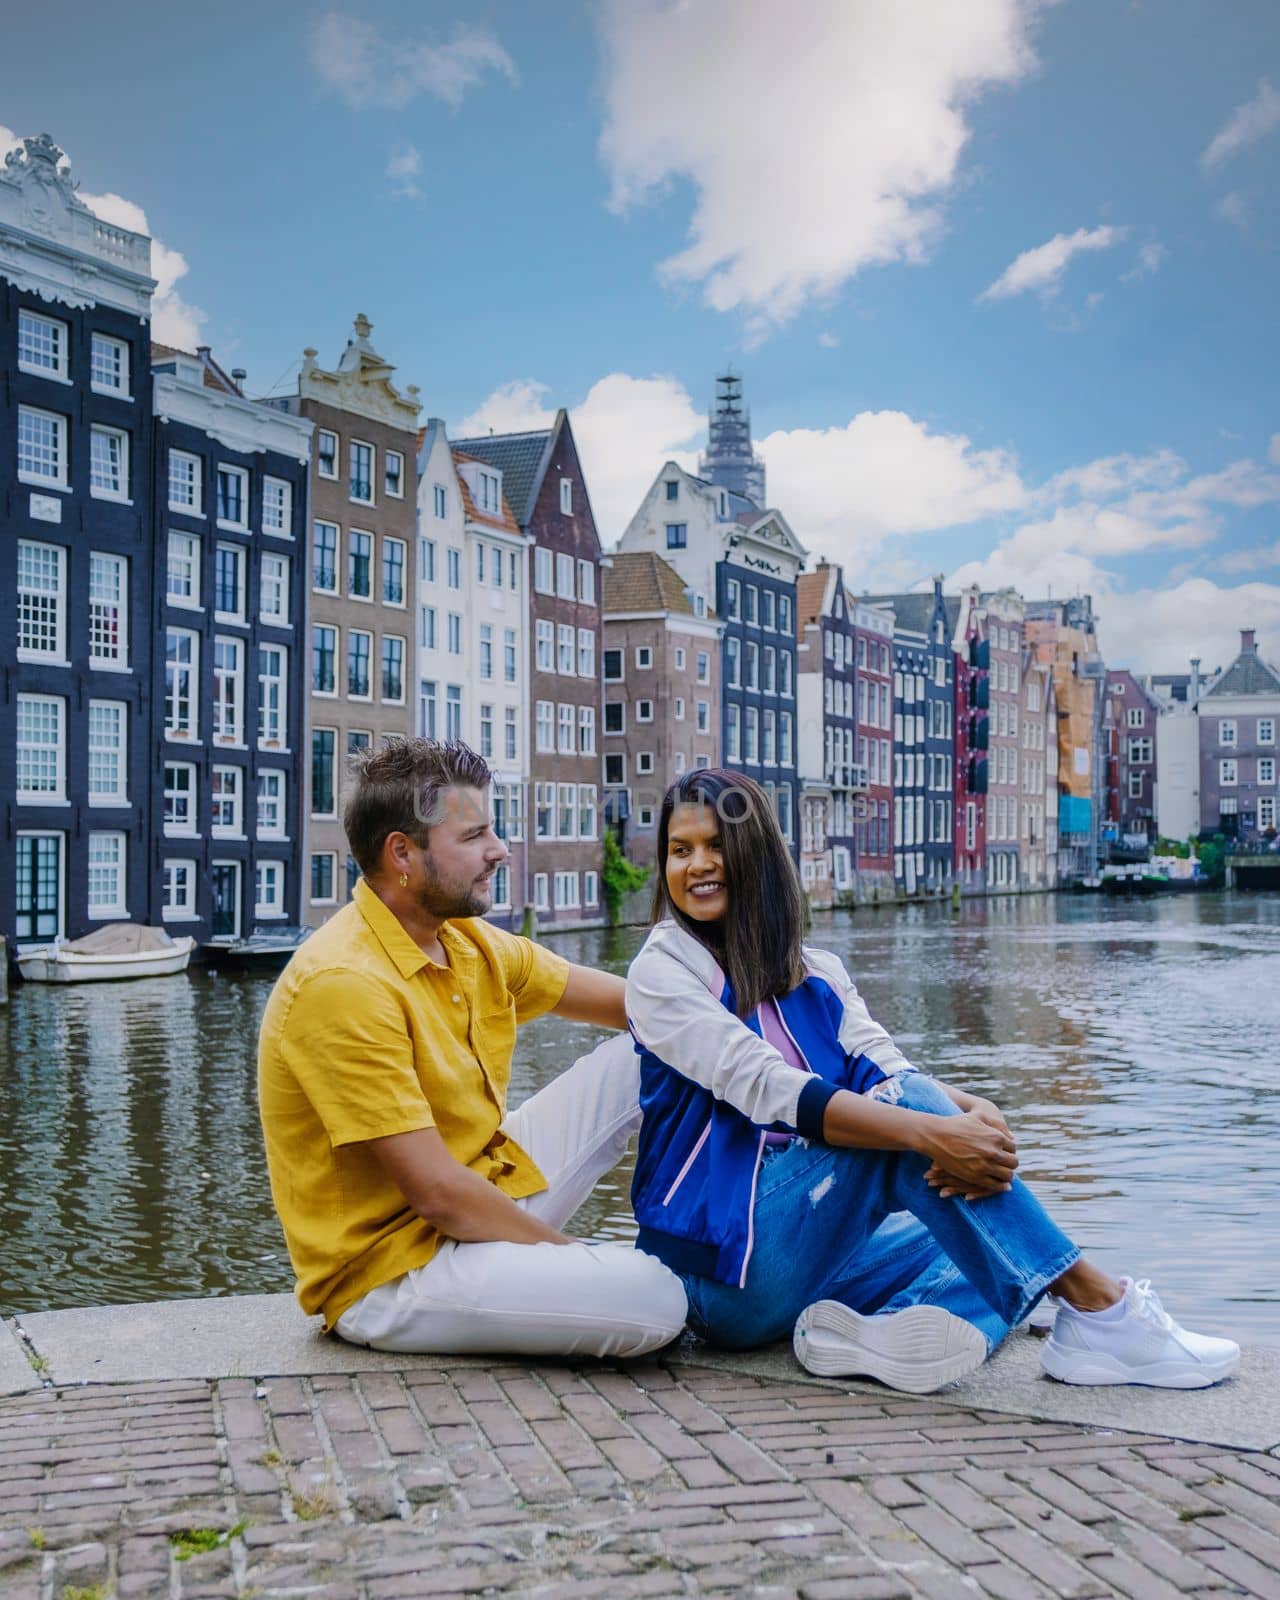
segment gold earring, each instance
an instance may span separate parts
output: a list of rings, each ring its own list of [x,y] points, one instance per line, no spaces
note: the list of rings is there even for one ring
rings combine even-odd
[[[409,881],[407,873],[402,872],[399,876],[399,884],[401,888],[407,887]]]

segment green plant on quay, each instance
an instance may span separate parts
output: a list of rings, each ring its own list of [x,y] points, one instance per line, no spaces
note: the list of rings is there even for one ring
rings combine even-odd
[[[620,846],[614,828],[605,828],[604,839],[602,889],[608,921],[611,926],[618,924],[624,898],[628,894],[644,886],[650,876],[650,869],[639,867],[627,859]]]

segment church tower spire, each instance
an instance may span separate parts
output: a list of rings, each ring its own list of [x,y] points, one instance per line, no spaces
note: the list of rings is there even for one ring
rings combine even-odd
[[[763,508],[766,503],[765,467],[752,446],[750,414],[743,404],[742,379],[729,369],[716,377],[716,396],[709,414],[708,446],[699,463],[699,473],[704,479],[744,497],[757,507]]]

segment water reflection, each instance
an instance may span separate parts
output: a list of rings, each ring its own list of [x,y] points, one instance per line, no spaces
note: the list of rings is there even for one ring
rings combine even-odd
[[[1280,1232],[1276,1204],[1280,1120],[1275,1043],[1280,1022],[1280,897],[1209,896],[1120,905],[1089,898],[1035,897],[870,913],[816,915],[811,939],[841,953],[871,1006],[917,1063],[998,1100],[1016,1122],[1027,1175],[1072,1235],[1111,1270],[1149,1273],[1187,1321],[1280,1345]],[[195,973],[185,978],[87,989],[23,986],[0,1017],[0,1311],[289,1287],[288,1264],[270,1203],[253,1098],[255,1037],[270,981]],[[514,1070],[515,1104],[594,1042],[593,1031],[549,1016],[523,1030]],[[621,1239],[632,1235],[626,1162],[598,1190],[577,1221],[579,1230]],[[571,959],[624,972],[642,930],[559,936],[554,946]]]

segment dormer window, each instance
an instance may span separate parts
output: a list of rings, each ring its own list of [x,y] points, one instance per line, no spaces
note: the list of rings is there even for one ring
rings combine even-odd
[[[666,480],[665,485],[665,494],[667,502],[674,502],[678,500],[679,494],[679,480]]]
[[[480,510],[496,514],[500,513],[501,505],[501,481],[498,474],[482,470],[478,473]]]

